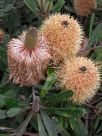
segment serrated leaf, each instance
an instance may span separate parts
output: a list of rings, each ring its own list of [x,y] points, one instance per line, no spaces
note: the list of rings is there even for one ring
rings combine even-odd
[[[39,132],[39,136],[47,136],[45,129],[43,125],[43,123],[39,114],[38,115],[38,124]]]
[[[55,113],[61,116],[68,117],[83,117],[86,112],[85,109],[77,108],[73,107],[71,108],[47,108],[48,111],[51,112]]]
[[[44,111],[41,111],[42,121],[43,119],[44,124],[49,135],[50,136],[57,136],[57,133],[56,128],[53,122],[49,117]]]
[[[8,110],[7,113],[8,118],[9,117],[13,117],[20,113],[21,109],[22,108],[12,108]]]
[[[89,38],[90,39],[92,33],[92,29],[94,24],[95,14],[93,13],[91,17],[90,25]]]
[[[4,105],[5,103],[5,96],[0,94],[0,105]]]
[[[98,48],[95,52],[96,55],[95,58],[96,61],[102,61],[102,48]]]
[[[50,12],[53,6],[53,3],[51,2],[47,2],[45,6],[44,7],[44,11],[48,13]]]
[[[12,10],[13,9],[13,5],[11,4],[9,4],[4,8],[3,9],[4,12],[8,12]]]
[[[0,119],[4,119],[7,118],[7,114],[5,113],[8,111],[4,110],[0,110]]]
[[[53,6],[52,11],[55,12],[59,12],[63,6],[65,2],[64,0],[57,0],[57,3]]]
[[[37,14],[38,9],[37,6],[36,1],[34,0],[24,0],[24,2],[29,9],[35,14]]]
[[[10,3],[11,4],[14,5],[16,1],[17,0],[4,0],[3,3],[3,8],[7,7]]]
[[[49,102],[54,103],[64,101],[73,96],[73,92],[71,91],[65,91],[57,94],[51,95],[53,96],[48,96],[44,97],[44,100]]]
[[[70,118],[69,123],[70,121],[70,125],[72,129],[74,132],[75,136],[88,136],[88,132],[86,128],[85,127],[84,123],[78,118]]]
[[[100,40],[100,36],[102,39],[102,23],[101,23],[99,24],[98,24],[92,33],[89,40],[90,40],[89,43],[89,47],[93,46],[94,44]]]

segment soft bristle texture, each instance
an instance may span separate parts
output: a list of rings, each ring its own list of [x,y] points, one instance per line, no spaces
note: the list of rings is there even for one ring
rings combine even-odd
[[[58,81],[59,81],[61,86],[63,89],[64,90],[72,90],[74,94],[73,93],[72,101],[79,104],[82,104],[91,99],[95,94],[100,85],[100,75],[98,70],[94,63],[89,59],[82,57],[77,57],[79,58],[72,59],[69,61],[68,61],[64,64],[63,65],[61,69],[57,71]]]
[[[40,80],[44,78],[45,74],[45,72],[47,68],[49,62],[50,56],[48,52],[47,45],[47,43],[44,37],[40,32],[37,39],[37,42],[35,47],[31,50],[30,48],[30,50],[26,47],[24,43],[27,32],[23,32],[17,39],[13,39],[9,42],[8,47],[8,63],[10,74],[10,79],[13,79],[13,82],[22,86],[30,86],[34,84],[37,84]]]
[[[52,60],[54,65],[58,64],[63,61],[63,59],[67,58],[67,59],[75,55],[79,51],[80,45],[82,41],[83,37],[83,32],[78,22],[74,18],[67,15],[55,14],[56,15],[51,15],[49,18],[44,21],[42,27],[41,26],[41,31],[42,31],[49,45],[50,51],[52,56]]]
[[[74,0],[74,8],[77,15],[82,16],[87,16],[91,14],[94,9],[96,9],[97,5],[97,4],[96,0]]]

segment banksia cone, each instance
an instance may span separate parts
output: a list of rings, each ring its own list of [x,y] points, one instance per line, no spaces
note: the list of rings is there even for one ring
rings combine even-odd
[[[58,81],[59,81],[62,88],[66,90],[72,90],[74,94],[72,98],[73,102],[81,104],[82,103],[86,103],[84,102],[89,100],[94,96],[96,92],[99,87],[100,81],[99,73],[97,68],[93,62],[89,59],[87,59],[83,57],[79,57],[77,58],[76,58],[66,62],[61,69],[57,72],[58,76]]]
[[[49,62],[50,55],[49,55],[47,47],[47,43],[44,37],[41,33],[38,33],[38,32],[35,28],[31,27],[31,29],[30,27],[26,33],[26,31],[21,34],[17,39],[13,39],[9,42],[8,47],[8,63],[10,74],[10,79],[13,79],[13,82],[21,85],[22,86],[29,86],[35,84],[37,84],[40,80],[44,78],[44,74],[47,68],[47,66]]]
[[[41,28],[41,30],[43,33],[49,45],[50,51],[52,56],[52,60],[54,65],[58,64],[63,61],[64,57],[65,58],[69,59],[68,58],[73,56],[74,55],[78,52],[80,47],[80,43],[82,42],[83,33],[80,26],[76,20],[74,18],[67,15],[56,14],[49,17],[49,18],[45,20]]]
[[[96,0],[74,0],[74,8],[77,15],[83,16],[87,16],[91,14],[94,9],[96,9],[97,5]]]

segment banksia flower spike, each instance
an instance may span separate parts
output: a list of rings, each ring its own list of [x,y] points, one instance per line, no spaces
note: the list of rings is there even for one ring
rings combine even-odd
[[[49,18],[44,21],[42,27],[41,26],[41,31],[42,31],[48,43],[50,50],[50,51],[52,58],[53,64],[56,65],[63,61],[64,58],[68,58],[67,59],[75,55],[79,50],[81,42],[82,42],[83,34],[82,30],[80,26],[76,20],[68,15],[54,14],[56,15],[51,15]]]
[[[74,94],[73,93],[72,101],[79,104],[84,103],[89,100],[94,96],[96,92],[99,87],[100,83],[100,78],[98,70],[94,63],[89,59],[82,57],[77,57],[79,58],[72,59],[69,61],[67,61],[57,73],[58,77],[58,81],[60,82],[61,87],[65,90],[72,90]]]
[[[9,42],[8,47],[8,63],[10,74],[10,79],[13,79],[13,82],[22,86],[30,86],[34,84],[37,84],[40,80],[44,78],[44,74],[47,68],[49,61],[50,56],[48,52],[47,45],[47,43],[43,35],[36,30],[36,29],[32,27],[28,29],[28,31],[23,32],[17,39],[13,39]]]
[[[87,16],[91,14],[94,9],[96,9],[97,5],[97,4],[96,0],[74,0],[74,8],[77,15],[82,16]]]

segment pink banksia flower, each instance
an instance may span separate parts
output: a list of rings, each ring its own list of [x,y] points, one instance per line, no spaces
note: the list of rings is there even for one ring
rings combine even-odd
[[[50,16],[44,21],[42,27],[41,25],[41,30],[43,33],[48,43],[50,50],[50,51],[52,58],[53,64],[56,65],[63,61],[65,59],[71,58],[73,56],[79,51],[81,42],[82,42],[83,37],[83,33],[82,29],[77,20],[76,20],[68,15],[55,14]]]
[[[30,86],[34,84],[36,84],[42,79],[44,79],[45,73],[46,70],[49,62],[50,56],[48,52],[47,45],[47,43],[43,35],[37,31],[34,27],[32,27],[28,29],[28,31],[23,32],[18,38],[14,38],[9,42],[8,47],[8,65],[10,73],[10,79],[13,79],[13,82],[22,86]]]
[[[57,71],[58,81],[59,81],[62,88],[62,90],[72,90],[74,94],[73,93],[72,100],[72,101],[79,104],[84,103],[89,100],[94,96],[100,85],[100,75],[98,69],[93,62],[89,59],[82,57],[77,57],[79,58],[70,59],[72,60],[68,61],[64,64],[63,65],[61,69]]]
[[[91,14],[94,9],[96,9],[97,5],[97,4],[96,0],[74,0],[74,8],[77,15],[82,16],[87,16]]]

